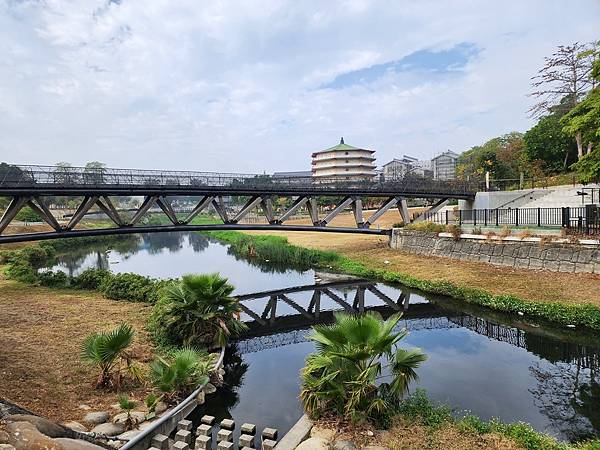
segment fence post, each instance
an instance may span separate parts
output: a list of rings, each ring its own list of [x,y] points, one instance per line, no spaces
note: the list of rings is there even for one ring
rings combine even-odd
[[[462,225],[462,210],[459,210],[459,226]]]
[[[499,225],[499,210],[497,207],[495,211],[496,212],[495,217],[495,226],[498,227]]]
[[[537,209],[537,226],[540,227],[541,227],[541,209],[539,206]]]
[[[488,218],[488,209],[484,209],[484,226],[487,226]]]
[[[445,224],[448,225],[449,221],[449,212],[447,209],[445,212]]]
[[[516,217],[515,222],[515,226],[519,227],[519,208],[515,208]]]
[[[476,226],[477,224],[477,210],[475,209],[472,210],[473,218],[473,225]]]

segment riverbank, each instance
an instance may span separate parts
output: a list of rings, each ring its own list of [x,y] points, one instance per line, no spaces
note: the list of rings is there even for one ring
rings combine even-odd
[[[136,360],[148,363],[154,356],[154,346],[146,329],[146,324],[151,308],[142,304],[110,300],[95,292],[45,288],[5,279],[4,267],[0,266],[0,340],[2,347],[0,354],[0,397],[8,400],[53,421],[60,422],[80,418],[85,413],[78,405],[86,405],[95,410],[111,410],[110,406],[118,402],[119,393],[95,389],[96,370],[81,363],[80,356],[81,344],[87,335],[97,331],[111,329],[123,322],[131,324],[136,332],[132,351]],[[142,402],[148,391],[144,386],[127,386],[125,392],[138,401]]]

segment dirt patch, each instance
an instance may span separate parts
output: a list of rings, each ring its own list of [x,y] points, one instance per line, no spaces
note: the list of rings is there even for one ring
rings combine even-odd
[[[153,347],[145,326],[151,307],[137,303],[122,302],[105,299],[98,294],[80,291],[62,291],[30,286],[0,278],[0,396],[37,414],[59,422],[80,419],[85,413],[78,406],[85,403],[95,410],[110,410],[109,405],[117,403],[118,393],[95,390],[93,386],[97,373],[94,369],[81,363],[79,355],[82,341],[92,332],[110,329],[122,322],[130,323],[136,331],[133,353],[138,361],[147,362],[152,359]],[[143,386],[127,386],[123,392],[142,401],[148,390]]]

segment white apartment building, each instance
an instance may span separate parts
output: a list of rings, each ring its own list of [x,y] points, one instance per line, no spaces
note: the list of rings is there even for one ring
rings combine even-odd
[[[335,146],[312,154],[312,175],[315,180],[331,178],[337,178],[350,180],[363,179],[369,179],[374,177],[375,173],[374,155],[375,151],[351,146],[345,143],[342,137],[340,143]]]
[[[459,155],[449,150],[448,150],[432,158],[432,163],[433,173],[434,179],[441,180],[454,180],[456,177],[456,166]]]

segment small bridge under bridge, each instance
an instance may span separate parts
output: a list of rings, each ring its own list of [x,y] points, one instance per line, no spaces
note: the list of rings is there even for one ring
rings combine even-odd
[[[433,214],[453,199],[473,199],[477,190],[477,184],[473,182],[432,180],[409,174],[401,179],[386,180],[382,178],[359,180],[321,179],[317,182],[310,177],[278,177],[266,175],[120,169],[13,165],[1,164],[0,169],[0,197],[10,197],[10,202],[0,219],[0,243],[117,234],[181,231],[240,230],[279,230],[379,234],[388,234],[389,230],[372,228],[376,221],[391,208],[397,208],[406,224],[411,221],[406,200],[413,198],[426,199],[432,204],[426,213]],[[53,231],[32,233],[4,234],[6,229],[25,205],[29,207],[51,227]],[[53,214],[50,207],[51,199],[58,196],[78,199],[79,205],[68,221],[62,221]],[[78,227],[86,214],[99,211],[106,215],[111,223],[109,227],[89,229]],[[137,196],[143,199],[138,209],[129,214],[115,207],[115,198]],[[222,221],[218,224],[195,225],[192,220],[211,207]],[[142,218],[158,207],[169,222],[165,225],[143,225]],[[345,210],[353,211],[354,225],[345,227],[331,226],[332,220]],[[179,215],[174,204],[183,197],[196,197],[196,205],[188,212]],[[240,223],[250,212],[257,209],[264,215],[265,224],[246,224]],[[377,209],[367,217],[363,212],[363,202],[365,198],[380,200]],[[244,197],[248,200],[236,212],[228,208],[226,200],[232,197]],[[306,210],[311,224],[303,225],[288,223],[301,210]],[[319,212],[317,198],[328,197],[335,206],[324,213]],[[278,198],[288,198],[289,206],[281,211],[276,208]]]

